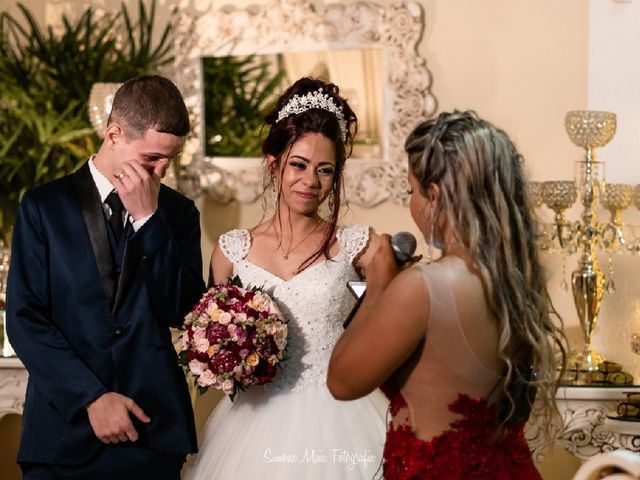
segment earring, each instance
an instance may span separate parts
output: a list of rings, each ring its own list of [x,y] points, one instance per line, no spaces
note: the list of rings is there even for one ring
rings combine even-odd
[[[432,262],[434,254],[433,252],[434,248],[434,228],[435,224],[434,219],[434,211],[432,210],[430,215],[429,222],[429,237],[427,241],[427,252],[426,259],[427,263]]]
[[[335,201],[334,194],[332,191],[328,198],[327,203],[327,205],[330,211],[333,212],[335,207]]]
[[[275,179],[272,176],[271,185],[271,193],[272,199],[276,204],[278,196],[278,191],[277,191]]]

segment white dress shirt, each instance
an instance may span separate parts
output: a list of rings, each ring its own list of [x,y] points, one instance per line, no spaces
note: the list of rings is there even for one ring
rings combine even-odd
[[[111,192],[115,190],[111,183],[97,168],[94,164],[94,155],[89,160],[89,166],[90,172],[98,190],[103,207],[110,219],[111,213],[112,215],[111,209],[106,202],[106,198]],[[133,220],[133,219],[126,210],[123,210],[123,223],[126,219],[131,222],[134,232],[136,232],[151,218],[152,214],[137,220]]]

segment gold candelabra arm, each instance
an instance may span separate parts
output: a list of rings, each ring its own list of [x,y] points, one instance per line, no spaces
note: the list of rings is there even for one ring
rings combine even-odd
[[[601,235],[602,241],[606,249],[610,251],[627,248],[623,230],[622,211],[630,206],[634,198],[634,190],[633,185],[612,183],[606,183],[599,203],[609,211],[610,215],[609,223],[602,229]]]

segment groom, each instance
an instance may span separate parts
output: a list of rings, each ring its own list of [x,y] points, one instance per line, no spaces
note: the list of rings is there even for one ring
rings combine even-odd
[[[190,127],[187,110],[178,89],[169,80],[158,76],[142,76],[126,82],[116,93],[104,140],[97,154],[75,173],[28,191],[22,199],[14,228],[7,298],[7,328],[9,339],[29,373],[18,461],[26,479],[87,479],[122,480],[146,478],[177,480],[186,454],[197,450],[193,414],[183,373],[178,366],[169,327],[180,325],[183,316],[203,292],[199,213],[191,200],[160,183],[172,160],[180,153]]]

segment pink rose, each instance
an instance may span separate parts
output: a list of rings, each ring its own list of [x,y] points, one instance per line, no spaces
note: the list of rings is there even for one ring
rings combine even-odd
[[[197,360],[191,360],[188,365],[190,370],[193,374],[198,376],[203,374],[202,373],[206,370],[208,370],[207,364],[199,361]]]
[[[209,369],[203,371],[201,375],[197,378],[197,384],[202,387],[208,387],[214,384],[215,379],[214,375]]]
[[[194,339],[194,344],[197,351],[202,353],[206,352],[209,348],[210,344],[207,338],[196,338],[198,339]]]
[[[234,390],[234,383],[232,379],[227,379],[222,382],[222,389],[225,394],[232,394]]]
[[[215,318],[216,321],[222,325],[227,325],[231,322],[232,318],[232,315],[228,312],[218,311],[217,315]]]
[[[230,335],[231,340],[240,344],[242,344],[246,339],[246,334],[244,330],[239,325],[232,324],[227,327]]]
[[[194,340],[207,338],[206,337],[206,330],[202,328],[195,328],[193,332],[193,338]]]

